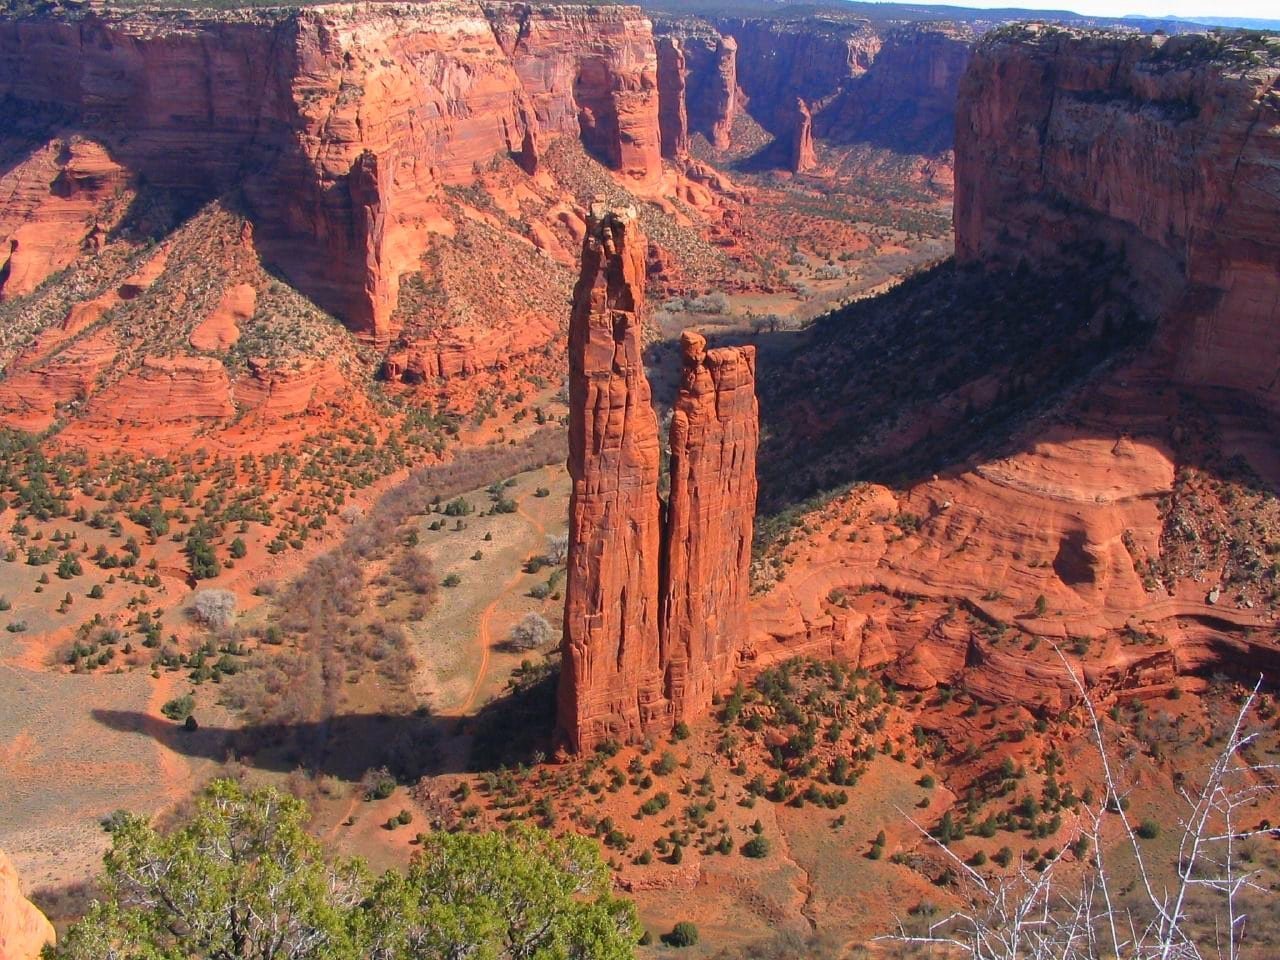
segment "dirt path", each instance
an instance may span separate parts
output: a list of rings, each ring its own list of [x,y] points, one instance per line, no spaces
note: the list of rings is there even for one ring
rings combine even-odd
[[[160,707],[172,698],[174,689],[174,676],[165,670],[154,682],[147,704],[147,731],[153,739],[159,774],[159,784],[165,797],[172,803],[177,803],[190,793],[191,770],[181,754],[170,746],[169,739],[176,728],[167,720],[162,718]]]
[[[477,633],[477,639],[481,649],[481,660],[477,670],[475,680],[467,697],[455,712],[460,719],[469,715],[475,707],[487,677],[493,640],[491,626],[492,617],[499,604],[524,575],[524,570],[520,569],[502,585],[495,597],[485,608],[480,617]],[[517,514],[529,524],[539,536],[546,536],[545,526],[525,510],[522,499],[517,501]]]

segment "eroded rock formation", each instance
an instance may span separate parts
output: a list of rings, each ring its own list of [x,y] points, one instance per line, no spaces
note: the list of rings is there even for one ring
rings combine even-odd
[[[1244,389],[1275,410],[1280,408],[1280,236],[1274,226],[1280,218],[1280,89],[1280,59],[1264,45],[1235,51],[1218,39],[1193,35],[1174,37],[1086,34],[1039,25],[1005,29],[979,46],[962,85],[957,125],[956,242],[959,260],[992,264],[1050,262],[1086,248],[1123,257],[1140,292],[1135,298],[1163,322],[1162,341],[1171,371],[1184,383]]]
[[[299,289],[354,330],[382,343],[392,337],[399,276],[416,268],[427,242],[432,203],[442,185],[471,183],[477,169],[505,153],[532,171],[542,138],[562,134],[577,137],[600,161],[642,184],[660,178],[656,55],[649,22],[636,8],[543,7],[455,0],[438,4],[349,4],[237,14],[100,14],[82,18],[20,17],[0,21],[0,96],[19,118],[27,111],[64,118],[69,149],[53,144],[35,185],[0,215],[0,296],[28,291],[66,264],[90,237],[97,207],[121,185],[137,179],[206,200],[242,188],[263,254]],[[50,197],[44,185],[56,180],[63,188]]]
[[[681,337],[682,376],[671,425],[671,479],[664,538],[661,641],[665,688],[677,721],[700,714],[733,671],[747,631],[747,605],[756,491],[755,461],[758,442],[758,415],[755,391],[755,347],[707,348],[704,337],[688,330]]]
[[[662,692],[658,637],[660,538],[658,486],[660,453],[658,426],[643,365],[642,320],[647,242],[631,210],[610,211],[599,201],[592,206],[570,321],[569,342],[570,425],[568,466],[572,481],[564,643],[559,710],[561,727],[574,749],[586,749],[606,738],[634,739],[668,711]]]
[[[812,125],[812,115],[803,98],[797,97],[794,104],[790,151],[790,168],[793,172],[801,173],[812,169],[817,163],[813,140]]]
[[[559,728],[573,750],[585,750],[607,739],[632,740],[644,734],[666,732],[676,720],[700,713],[727,678],[746,635],[746,601],[755,493],[756,412],[753,347],[709,350],[695,333],[684,335],[682,381],[671,431],[672,483],[665,524],[658,492],[660,452],[657,422],[643,365],[642,342],[646,240],[631,209],[611,210],[600,200],[592,205],[570,322],[570,381],[569,469],[572,481],[563,655],[559,700]]]
[[[672,35],[657,38],[659,105],[659,117],[663,156],[672,159],[679,159],[687,155],[689,144],[689,133],[686,96],[687,92],[687,64],[680,39]]]
[[[53,927],[44,915],[23,896],[16,870],[3,851],[0,851],[0,960],[36,960],[45,945],[54,943],[55,936]]]

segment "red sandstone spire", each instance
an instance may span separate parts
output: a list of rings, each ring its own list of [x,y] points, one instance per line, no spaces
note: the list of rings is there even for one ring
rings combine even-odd
[[[659,462],[658,427],[643,366],[640,310],[643,306],[646,240],[631,209],[610,210],[599,200],[591,206],[580,274],[575,290],[569,331],[570,371],[569,471],[572,479],[565,626],[559,704],[559,725],[571,748],[585,749],[606,738],[635,739],[647,722],[646,711],[661,710],[658,620],[660,537],[658,486]]]
[[[664,547],[663,613],[661,634],[666,693],[677,720],[697,715],[709,706],[712,694],[732,675],[738,651],[747,633],[746,615],[756,490],[755,464],[758,439],[758,417],[755,393],[755,348],[750,346],[707,349],[704,337],[688,330],[681,337],[683,363],[682,378],[671,426],[671,483]]]
[[[570,748],[583,751],[608,738],[627,740],[668,731],[675,720],[700,714],[709,705],[712,693],[729,679],[746,632],[748,572],[756,491],[755,460],[758,433],[753,347],[706,349],[705,339],[689,331],[682,338],[684,368],[671,431],[671,499],[665,531],[660,520],[658,428],[643,367],[641,329],[646,241],[631,209],[611,210],[598,201],[592,205],[570,323],[570,413],[569,466],[572,482],[563,658],[559,698],[559,727]]]

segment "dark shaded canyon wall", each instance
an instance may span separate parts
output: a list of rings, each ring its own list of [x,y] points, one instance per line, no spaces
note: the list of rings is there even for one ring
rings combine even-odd
[[[38,115],[67,117],[62,134],[97,139],[130,174],[152,184],[206,198],[240,188],[254,220],[258,247],[298,288],[362,335],[387,341],[401,273],[416,267],[425,240],[426,209],[441,184],[469,184],[477,167],[506,152],[531,170],[540,135],[575,135],[607,165],[645,183],[660,176],[656,60],[649,22],[635,7],[565,8],[459,2],[438,4],[354,4],[220,16],[140,14],[72,20],[25,18],[0,20],[0,118],[12,122]]]
[[[969,28],[923,24],[893,29],[885,35],[882,46],[865,72],[847,81],[839,94],[815,117],[815,135],[835,143],[867,143],[903,153],[937,155],[952,149],[954,142],[955,112],[960,83],[967,66],[975,38]]]
[[[713,692],[729,678],[747,634],[746,617],[750,553],[756,493],[755,463],[758,429],[754,384],[754,347],[707,349],[702,337],[687,333],[682,341],[682,379],[671,428],[671,496],[664,514],[658,493],[660,452],[657,423],[643,366],[641,338],[646,241],[632,208],[611,210],[600,201],[592,204],[571,315],[569,342],[570,381],[569,469],[572,483],[562,665],[557,724],[567,747],[580,752],[611,738],[624,741],[668,733],[676,721],[705,712]]]
[[[1159,341],[1175,378],[1187,383],[1242,389],[1274,410],[1280,409],[1280,167],[1280,56],[1241,37],[1236,47],[1213,38],[1087,35],[1048,26],[1003,29],[979,44],[961,87],[957,121],[956,222],[957,257],[962,261],[1004,265],[1024,259],[1033,264],[1103,248],[1127,259],[1139,302],[1163,320]]]
[[[877,57],[882,41],[877,31],[864,21],[810,17],[795,20],[716,18],[711,21],[721,35],[735,39],[738,84],[747,99],[747,109],[762,126],[777,134],[788,134],[795,98],[800,97],[812,107],[837,93],[845,82],[866,72]]]

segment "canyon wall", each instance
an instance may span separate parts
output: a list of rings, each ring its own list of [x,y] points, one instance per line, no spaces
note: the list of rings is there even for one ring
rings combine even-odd
[[[868,22],[816,16],[794,20],[715,18],[711,22],[723,36],[734,38],[737,80],[753,117],[767,129],[780,135],[788,135],[795,98],[803,98],[810,106],[820,104],[838,92],[847,80],[863,75],[870,67],[881,49],[881,36]]]
[[[540,138],[560,134],[575,136],[605,164],[640,183],[660,176],[656,59],[649,22],[635,7],[565,8],[457,1],[437,4],[354,4],[205,16],[148,14],[0,20],[0,101],[9,120],[51,115],[67,119],[58,134],[92,140],[121,171],[112,177],[139,179],[204,200],[242,187],[262,252],[298,288],[353,329],[383,343],[390,337],[400,274],[415,267],[424,248],[429,204],[441,185],[466,184],[497,155],[510,154],[531,170]],[[29,243],[12,229],[0,238],[5,264],[17,259],[23,291],[59,267],[59,255],[44,257],[34,270],[23,262]]]
[[[957,121],[956,256],[963,262],[1003,266],[1023,260],[1038,264],[1089,251],[1125,258],[1137,290],[1135,300],[1163,320],[1159,345],[1174,376],[1185,383],[1245,390],[1273,410],[1280,410],[1280,244],[1275,225],[1280,219],[1280,54],[1263,40],[1238,37],[1100,35],[1032,25],[1000,30],[980,43],[962,85]]]
[[[866,142],[900,152],[933,155],[950,150],[953,145],[957,95],[975,41],[970,28],[936,24],[917,24],[889,30],[870,65],[860,74],[849,79],[837,96],[814,118],[817,136],[838,143]]]
[[[867,143],[902,153],[941,155],[952,149],[956,96],[974,40],[973,30],[963,25],[926,23],[887,28],[852,18],[814,16],[791,19],[765,18],[657,18],[654,30],[680,44],[686,66],[686,95],[689,132],[702,132],[717,150],[728,149],[735,117],[742,108],[786,147],[778,156],[795,170],[795,157],[801,150],[796,104],[799,99],[813,115],[813,136],[837,144]]]
[[[646,241],[632,208],[611,210],[601,200],[592,204],[570,321],[569,348],[570,379],[569,470],[572,481],[563,647],[558,710],[559,733],[573,751],[588,750],[607,739],[628,740],[667,733],[675,722],[704,712],[714,691],[729,677],[747,635],[746,608],[756,487],[755,456],[758,436],[753,347],[708,349],[702,337],[687,332],[682,339],[682,379],[671,428],[671,495],[665,512],[658,495],[660,452],[658,428],[642,357],[642,318]]]
[[[695,35],[687,40],[685,46],[690,73],[687,96],[691,128],[703,133],[716,149],[726,149],[730,143],[733,123],[738,107],[737,42],[732,36],[699,36]]]

